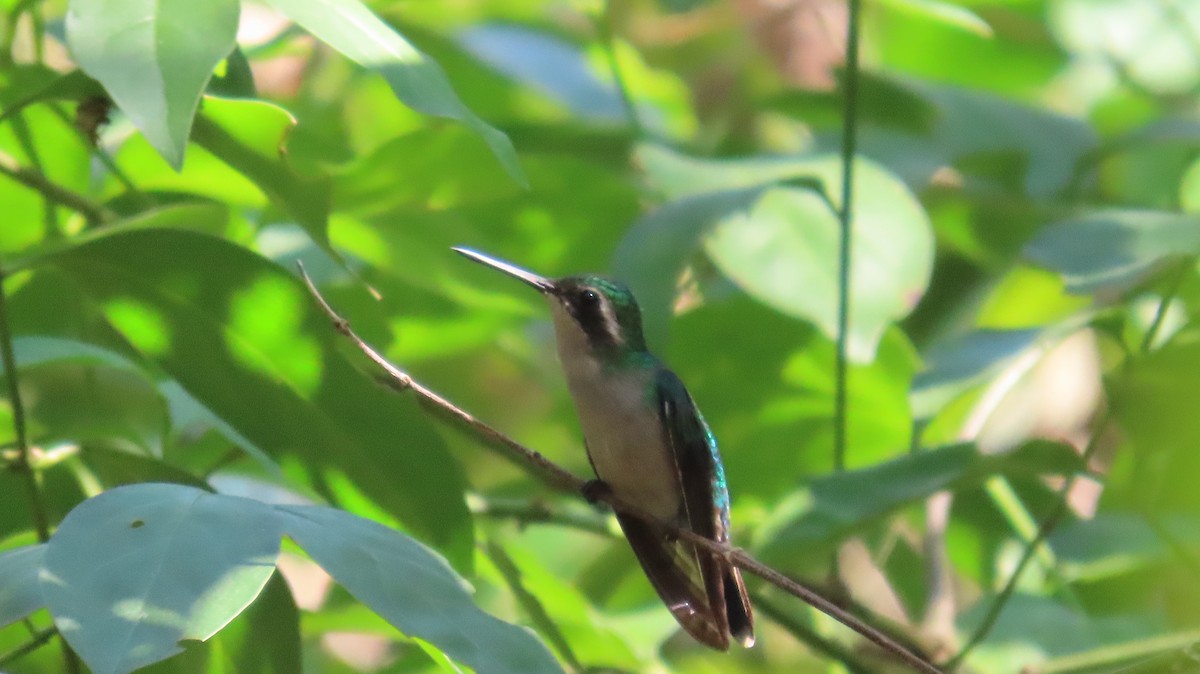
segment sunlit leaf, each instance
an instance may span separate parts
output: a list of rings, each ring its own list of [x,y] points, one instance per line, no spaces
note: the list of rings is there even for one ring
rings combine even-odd
[[[881,0],[880,4],[893,11],[911,14],[924,19],[939,22],[984,37],[991,37],[993,32],[989,24],[968,8],[953,3],[940,0]]]
[[[511,143],[505,135],[479,118],[462,103],[440,66],[423,54],[401,35],[373,14],[367,7],[356,0],[267,0],[270,5],[355,62],[380,74],[385,78],[398,98],[414,109],[425,114],[458,120],[480,135],[512,178],[522,183],[525,179]]]
[[[201,94],[215,67],[234,47],[240,7],[237,0],[215,0],[198,3],[187,0],[71,0],[67,16],[67,38],[73,57],[90,76],[101,82],[116,103],[134,122],[150,142],[172,166],[178,169],[183,163],[184,150]]]
[[[652,145],[639,149],[639,160],[653,185],[668,199],[772,185],[749,208],[722,213],[715,227],[705,227],[714,220],[712,214],[687,224],[692,236],[704,236],[704,247],[716,265],[748,293],[778,310],[811,321],[832,338],[837,333],[838,241],[839,222],[831,207],[840,191],[841,161],[833,156],[788,158],[768,157],[721,161],[692,159]],[[934,247],[929,222],[920,204],[901,182],[873,163],[862,161],[857,165],[852,248],[849,354],[859,362],[869,361],[886,326],[908,313],[923,294],[931,272]],[[819,185],[821,190],[784,187],[790,180]],[[629,238],[647,237],[645,223],[631,231]],[[668,262],[654,267],[672,269]]]
[[[173,377],[186,391],[240,435],[279,461],[296,456],[318,485],[325,470],[348,476],[372,501],[396,517],[416,535],[438,546],[457,564],[470,568],[470,521],[462,495],[462,477],[415,401],[383,389],[335,350],[334,335],[299,282],[278,267],[244,249],[219,239],[181,230],[139,230],[114,234],[57,254],[48,260],[78,278],[115,328],[146,357]]]
[[[326,175],[302,176],[287,163],[286,141],[297,121],[283,108],[262,101],[228,100],[210,97],[205,99],[201,116],[196,121],[195,142],[205,148],[255,182],[271,201],[303,227],[321,248],[340,262],[342,257],[330,246],[327,229],[332,197],[332,180]]]

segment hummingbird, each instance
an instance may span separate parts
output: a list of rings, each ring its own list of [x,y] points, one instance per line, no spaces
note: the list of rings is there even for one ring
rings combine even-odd
[[[454,248],[465,257],[519,279],[541,293],[550,303],[558,354],[582,428],[587,454],[597,479],[589,482],[583,493],[591,498],[606,491],[660,520],[722,544],[730,539],[729,498],[725,474],[714,435],[681,380],[648,350],[643,334],[640,309],[631,291],[622,283],[600,276],[584,275],[550,279],[465,247]],[[748,648],[754,641],[752,608],[739,570],[723,558],[666,535],[662,527],[619,512],[615,515],[647,578],[683,629],[698,642],[725,652],[733,640]]]

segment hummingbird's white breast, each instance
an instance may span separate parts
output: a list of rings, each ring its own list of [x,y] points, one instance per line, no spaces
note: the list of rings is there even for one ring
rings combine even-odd
[[[644,509],[662,520],[674,521],[680,512],[682,504],[678,472],[672,451],[667,445],[656,398],[651,387],[656,371],[649,367],[607,367],[593,355],[585,336],[574,321],[557,305],[554,310],[559,356],[584,434],[590,459],[598,477],[609,485],[617,497]]]

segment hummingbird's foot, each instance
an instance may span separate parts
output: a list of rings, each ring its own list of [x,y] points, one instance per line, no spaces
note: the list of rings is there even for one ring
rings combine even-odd
[[[584,483],[580,490],[585,499],[593,505],[597,505],[602,502],[613,493],[610,485],[602,480],[598,479],[592,479]]]

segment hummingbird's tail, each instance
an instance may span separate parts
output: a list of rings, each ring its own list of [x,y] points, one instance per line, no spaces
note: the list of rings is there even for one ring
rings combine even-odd
[[[684,568],[683,557],[676,548],[678,543],[664,540],[662,532],[635,517],[618,513],[617,517],[622,529],[649,581],[682,628],[694,639],[714,649],[725,651],[729,648],[729,633],[724,615],[718,615],[693,577],[697,570]]]
[[[730,635],[745,648],[752,647],[755,641],[753,619],[753,613],[748,594],[741,575],[740,569],[728,564],[724,577],[724,595]]]

